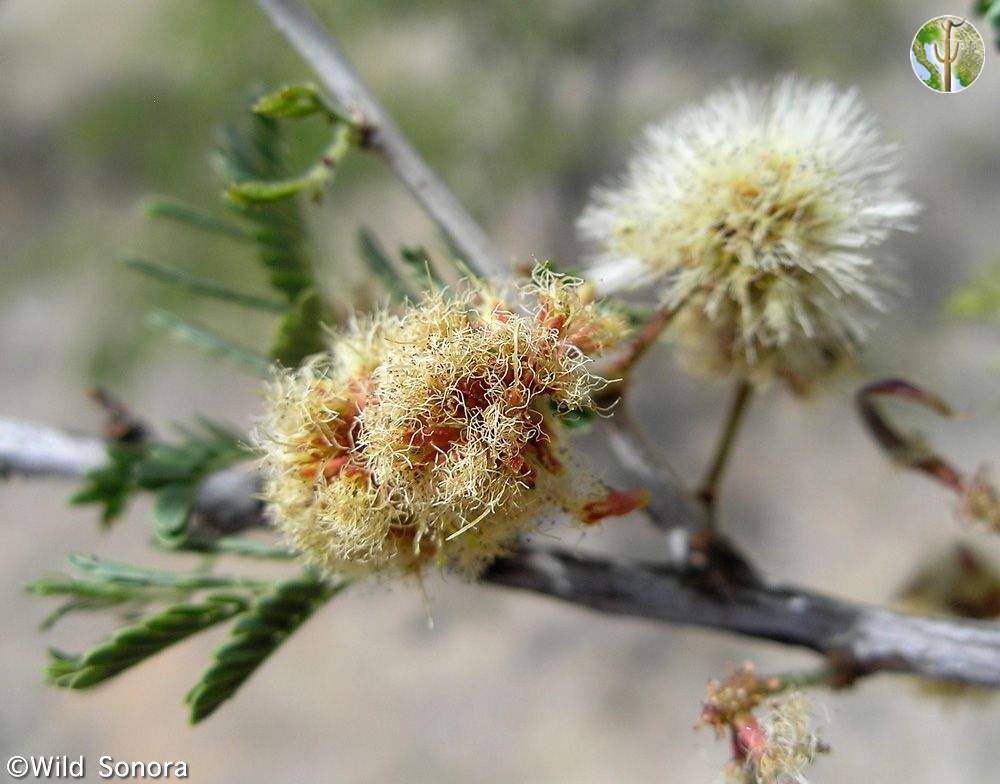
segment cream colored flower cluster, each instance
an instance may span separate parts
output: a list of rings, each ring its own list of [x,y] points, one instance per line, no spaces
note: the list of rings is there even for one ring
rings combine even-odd
[[[873,252],[893,230],[908,228],[917,207],[899,187],[892,149],[883,142],[870,114],[854,94],[785,78],[768,89],[737,86],[709,97],[704,103],[650,128],[625,177],[617,185],[597,191],[578,221],[581,235],[597,248],[587,275],[604,293],[656,282],[666,303],[678,308],[671,334],[693,366],[713,374],[732,373],[761,383],[780,377],[800,390],[851,355],[864,339],[872,313],[881,310],[894,283],[889,266]]]
[[[531,312],[521,313],[491,295],[448,299],[432,294],[397,318],[384,315],[353,327],[335,340],[329,354],[317,357],[299,370],[283,373],[273,385],[269,415],[259,437],[270,473],[265,495],[275,521],[296,551],[328,570],[419,574],[427,565],[451,565],[472,574],[509,548],[519,532],[536,529],[546,516],[562,508],[587,521],[608,512],[607,490],[568,468],[553,414],[590,407],[590,393],[604,382],[587,371],[588,354],[620,338],[621,319],[602,313],[579,282],[539,270],[529,293]],[[613,511],[623,512],[635,507],[618,493]]]
[[[773,701],[761,720],[762,742],[759,748],[752,749],[748,756],[748,766],[755,784],[808,784],[805,771],[825,747],[811,727],[810,701],[802,692],[792,691]]]
[[[724,770],[724,781],[738,784],[808,784],[804,772],[820,753],[828,750],[812,727],[810,702],[802,692],[788,688],[779,678],[760,678],[751,663],[747,662],[723,680],[710,680],[698,726],[712,726],[720,738],[729,734],[733,757]]]

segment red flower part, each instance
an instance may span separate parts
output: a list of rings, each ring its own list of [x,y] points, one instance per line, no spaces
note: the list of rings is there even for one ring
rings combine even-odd
[[[583,506],[580,521],[587,524],[592,524],[609,517],[622,516],[646,507],[649,503],[650,493],[644,489],[625,491],[610,489],[606,497],[589,503]]]

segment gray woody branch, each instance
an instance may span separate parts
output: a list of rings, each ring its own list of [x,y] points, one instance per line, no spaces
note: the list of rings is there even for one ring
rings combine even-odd
[[[496,562],[482,578],[485,582],[547,595],[597,611],[683,625],[711,628],[810,649],[826,656],[849,678],[883,671],[906,673],[971,684],[1000,687],[1000,624],[915,616],[832,598],[805,589],[765,585],[753,579],[714,581],[705,572],[677,563],[658,564],[590,556],[555,548],[525,547],[511,557]],[[102,464],[102,440],[0,418],[0,472],[11,475],[75,477]],[[202,484],[196,509],[207,524],[227,532],[263,525],[261,502],[254,497],[260,477],[246,466],[213,474]]]
[[[446,234],[474,271],[484,277],[500,276],[506,268],[501,255],[482,229],[403,135],[382,106],[360,79],[337,45],[310,9],[298,0],[256,0],[274,25],[314,70],[324,85],[348,111],[358,116],[361,124],[366,130],[366,148],[382,155],[389,166]]]
[[[722,581],[709,568],[694,568],[682,541],[669,564],[651,564],[578,555],[565,550],[525,548],[493,565],[483,578],[486,582],[541,593],[602,612],[718,629],[807,648],[828,656],[849,676],[885,671],[903,672],[967,683],[1000,686],[1000,625],[912,616],[830,598],[802,589],[763,585],[747,570],[730,570]],[[346,108],[357,113],[367,130],[367,146],[381,155],[479,274],[490,276],[503,272],[502,258],[478,225],[409,144],[363,84],[313,14],[299,0],[258,0],[259,5],[318,74],[325,85]],[[0,419],[0,473],[33,476],[76,476],[101,465],[105,455],[101,440]],[[202,483],[195,511],[203,525],[225,533],[263,525],[262,503],[256,498],[260,477],[245,466],[216,473]],[[689,506],[660,479],[662,473],[645,460],[625,429],[614,427],[607,432],[609,445],[630,477],[653,489],[653,517],[658,524],[698,528]]]

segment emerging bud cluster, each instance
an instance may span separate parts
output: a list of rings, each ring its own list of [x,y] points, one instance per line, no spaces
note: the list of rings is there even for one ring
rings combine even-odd
[[[872,251],[892,230],[906,228],[917,207],[900,189],[894,171],[892,150],[880,141],[878,129],[853,92],[840,93],[829,85],[812,86],[788,78],[769,88],[734,87],[649,129],[621,184],[598,191],[578,222],[581,235],[599,248],[589,275],[604,293],[659,280],[666,303],[679,309],[671,332],[693,366],[714,374],[732,373],[763,383],[777,376],[799,390],[852,354],[865,335],[869,312],[881,309],[893,281],[884,264],[873,259]]]
[[[759,678],[749,662],[735,670],[725,681],[713,680],[709,682],[699,724],[712,726],[720,738],[729,731],[734,758],[725,766],[726,781],[736,784],[808,784],[803,772],[826,747],[810,727],[810,702],[803,693],[794,690],[781,693],[783,685],[778,678]],[[759,709],[762,714],[759,718],[754,711]]]
[[[960,517],[971,522],[982,524],[990,531],[994,533],[1000,533],[1000,493],[990,479],[987,467],[981,467],[969,480],[961,493],[958,510]]]
[[[554,414],[589,408],[591,392],[604,382],[587,371],[588,354],[616,341],[624,324],[617,316],[603,314],[578,281],[537,270],[529,293],[532,311],[525,316],[491,294],[448,299],[432,294],[397,318],[384,315],[353,327],[335,340],[329,355],[320,355],[298,370],[281,374],[272,387],[270,412],[260,437],[270,475],[265,492],[273,517],[294,548],[325,569],[419,573],[429,564],[452,565],[472,574],[509,548],[518,533],[538,528],[546,515],[562,508],[586,522],[598,518],[593,509],[606,510],[607,490],[581,472],[568,470]],[[616,514],[631,511],[637,505],[614,493]]]

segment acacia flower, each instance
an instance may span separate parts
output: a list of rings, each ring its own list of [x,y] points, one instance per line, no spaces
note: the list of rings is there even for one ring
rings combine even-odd
[[[783,686],[778,678],[759,678],[752,664],[748,662],[731,673],[727,679],[710,681],[698,726],[708,725],[714,728],[718,738],[729,732],[734,757],[725,768],[726,781],[759,784],[808,784],[803,772],[820,752],[828,750],[810,727],[810,703],[805,695],[795,690],[779,693]]]
[[[747,767],[757,784],[808,784],[803,772],[825,747],[810,726],[810,701],[802,692],[792,691],[773,701],[760,721],[760,735],[755,737],[755,745],[748,748]]]
[[[559,338],[585,354],[592,355],[617,344],[628,332],[628,322],[624,314],[595,301],[595,286],[591,283],[554,272],[539,264],[533,271],[531,284],[525,287],[525,295],[533,300],[536,317],[542,325],[556,332]]]
[[[604,382],[589,372],[583,347],[594,350],[612,338],[610,324],[581,293],[577,282],[540,272],[531,292],[531,312],[518,312],[493,296],[485,307],[471,295],[451,299],[431,294],[397,319],[382,316],[335,339],[329,355],[321,355],[296,371],[282,373],[272,388],[270,413],[260,435],[270,475],[265,494],[275,520],[292,545],[308,559],[328,569],[420,573],[428,564],[451,565],[472,574],[510,548],[518,533],[530,531],[561,509],[586,522],[636,509],[636,497],[608,491],[574,464],[561,440],[555,414],[590,408],[590,393]]]
[[[328,567],[338,562],[380,563],[395,559],[406,559],[411,552],[399,528],[399,513],[368,479],[367,467],[357,448],[358,416],[368,403],[372,390],[371,374],[386,351],[389,335],[398,324],[383,314],[368,322],[356,322],[334,340],[330,353],[315,356],[297,370],[279,372],[270,386],[268,414],[256,437],[263,452],[267,475],[264,493],[271,517],[293,547],[314,562]]]
[[[788,77],[769,87],[734,86],[650,128],[620,183],[597,191],[578,221],[579,234],[597,247],[587,275],[603,293],[656,282],[667,305],[678,309],[671,333],[695,368],[715,374],[733,373],[762,383],[779,376],[799,388],[853,354],[865,337],[871,315],[883,309],[894,280],[887,263],[872,254],[893,230],[906,229],[917,208],[898,185],[892,149],[881,141],[878,128],[853,91],[841,92],[827,84],[815,86]]]

